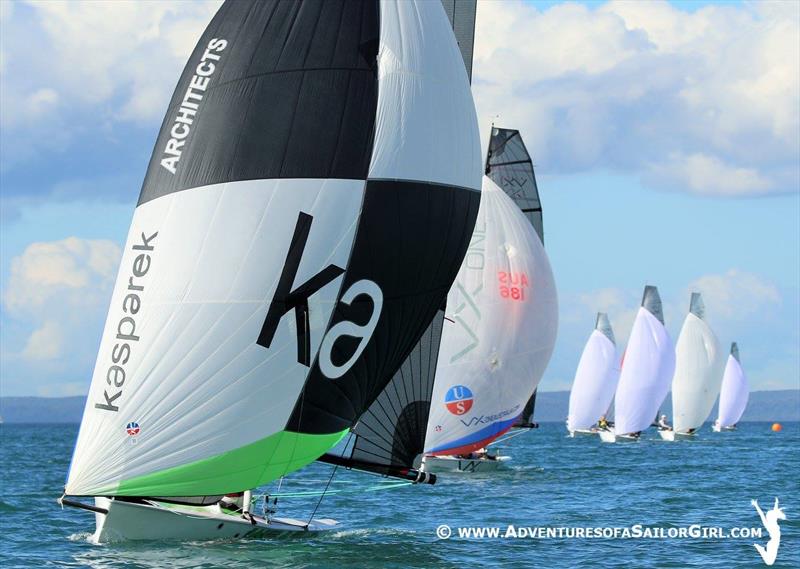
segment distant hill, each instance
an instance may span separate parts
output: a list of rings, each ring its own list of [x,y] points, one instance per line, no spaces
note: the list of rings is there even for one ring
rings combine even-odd
[[[24,397],[0,397],[0,414],[6,423],[76,423],[80,421],[85,403],[85,396],[60,398]],[[780,390],[778,391],[758,391],[752,393],[742,421],[800,421],[800,390]],[[535,420],[542,422],[563,422],[566,418],[568,410],[569,391],[543,392],[538,394],[535,415]],[[671,401],[669,396],[662,409],[671,419]],[[716,417],[716,405],[711,416]]]

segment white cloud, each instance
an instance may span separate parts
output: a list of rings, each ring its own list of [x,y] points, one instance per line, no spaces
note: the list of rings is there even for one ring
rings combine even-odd
[[[498,124],[521,129],[543,173],[569,173],[582,170],[601,169],[638,173],[650,184],[701,194],[736,196],[797,191],[800,185],[797,161],[800,145],[800,2],[756,3],[739,6],[710,6],[688,13],[666,2],[611,2],[594,9],[575,4],[558,5],[540,12],[534,5],[517,2],[482,2],[479,6],[476,41],[474,90],[480,118],[487,122],[499,114]]]
[[[121,253],[120,247],[111,241],[70,238],[58,241],[33,243],[11,261],[11,272],[3,294],[2,324],[4,332],[0,337],[3,389],[18,393],[40,392],[55,389],[54,393],[61,393],[64,381],[87,377],[94,362],[104,314],[107,308]]]
[[[63,338],[61,326],[56,322],[52,320],[48,320],[39,328],[32,333],[28,339],[22,354],[24,358],[31,360],[52,360],[62,355]]]
[[[71,237],[60,241],[34,243],[28,246],[22,254],[11,261],[11,276],[3,298],[6,308],[14,313],[35,312],[44,309],[50,302],[79,304],[94,303],[98,296],[103,296],[112,284],[121,251],[118,245],[108,240],[88,240]]]
[[[712,321],[716,319],[741,321],[762,310],[780,305],[782,298],[776,286],[756,275],[735,269],[731,269],[725,273],[701,276],[689,284],[688,290],[702,293],[704,302],[708,310],[709,317]]]

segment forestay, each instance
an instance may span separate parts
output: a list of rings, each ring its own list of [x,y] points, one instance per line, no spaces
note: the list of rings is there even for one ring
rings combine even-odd
[[[614,335],[606,313],[598,313],[595,327],[586,344],[578,364],[570,395],[567,426],[569,431],[584,430],[591,428],[601,416],[606,414],[613,397],[619,379],[620,369]]]
[[[620,435],[643,431],[651,425],[668,392],[675,368],[675,359],[674,346],[664,325],[661,301],[656,287],[646,285],[641,306],[638,311],[629,339],[621,369],[620,377],[615,398],[615,432]]]
[[[731,351],[726,363],[720,395],[718,423],[719,427],[731,427],[737,424],[741,418],[747,405],[749,397],[749,385],[740,361],[738,346],[734,341],[731,346]]]
[[[511,427],[539,382],[552,352],[557,330],[557,295],[550,265],[541,243],[523,214],[510,198],[489,178],[484,178],[482,200],[475,228],[469,248],[447,299],[447,317],[444,324],[425,444],[426,454],[458,454],[482,447]]]
[[[705,320],[705,310],[701,295],[697,293],[692,293],[690,303],[690,311],[683,324],[676,346],[676,363],[672,389],[673,429],[678,432],[683,432],[700,427],[710,414],[715,401],[720,392],[723,370],[723,361],[718,339]]]
[[[337,443],[384,388],[443,303],[467,247],[478,209],[481,171],[477,121],[463,61],[440,3],[330,0],[325,2],[229,1],[222,6],[202,36],[177,85],[154,149],[124,250],[66,488],[73,495],[198,496],[227,493],[257,486],[305,465]]]

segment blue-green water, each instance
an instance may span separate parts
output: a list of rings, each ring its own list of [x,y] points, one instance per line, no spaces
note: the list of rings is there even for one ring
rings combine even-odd
[[[342,529],[317,535],[299,534],[269,539],[192,543],[149,542],[97,546],[86,541],[93,528],[93,514],[72,509],[59,509],[55,502],[62,488],[78,426],[71,425],[3,425],[0,429],[0,463],[2,467],[2,501],[0,505],[0,567],[223,567],[227,569],[260,566],[283,567],[699,567],[710,568],[765,567],[752,542],[765,544],[769,537],[741,539],[460,539],[438,540],[435,532],[437,525],[501,527],[504,533],[507,526],[591,527],[640,525],[669,528],[697,524],[720,528],[762,527],[749,501],[756,497],[766,512],[778,496],[788,519],[781,523],[782,537],[776,567],[800,567],[800,423],[785,424],[782,433],[771,433],[768,423],[743,424],[738,432],[715,434],[706,429],[696,441],[669,443],[649,439],[635,444],[602,445],[595,438],[566,439],[562,425],[550,424],[510,441],[504,450],[514,458],[511,469],[493,476],[448,478],[433,486],[409,486],[371,493],[358,491],[379,482],[375,477],[339,470],[330,488],[344,491],[324,498],[317,515],[342,521]],[[284,482],[283,492],[323,488],[332,467],[316,464]],[[279,514],[297,517],[310,514],[318,498],[283,498]]]

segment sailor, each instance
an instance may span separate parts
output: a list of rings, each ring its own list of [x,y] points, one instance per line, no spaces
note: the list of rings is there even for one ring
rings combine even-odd
[[[602,415],[598,421],[598,428],[601,430],[609,430],[609,423],[607,420],[605,415]]]
[[[659,417],[658,426],[659,430],[663,430],[670,431],[672,430],[672,427],[668,424],[667,419],[667,415],[663,414]]]
[[[243,511],[244,499],[244,492],[235,492],[237,493],[226,494],[219,502],[220,507],[237,512]]]

